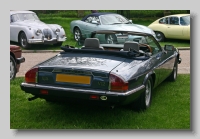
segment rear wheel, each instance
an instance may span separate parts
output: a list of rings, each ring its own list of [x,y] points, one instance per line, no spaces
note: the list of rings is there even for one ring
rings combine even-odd
[[[22,47],[26,49],[30,48],[31,46],[28,42],[26,35],[24,32],[22,32],[19,37],[19,41],[21,46]]]
[[[156,34],[157,41],[161,42],[165,40],[165,37],[163,33],[161,32],[157,32],[156,30],[155,34]]]
[[[146,109],[150,107],[152,96],[152,79],[153,78],[149,77],[146,82],[145,85],[145,89],[144,91],[136,101],[131,104],[131,105],[133,109],[133,110],[140,111],[146,110]]]
[[[16,64],[15,60],[11,55],[10,58],[10,80],[13,80],[15,78],[17,70],[16,68]]]

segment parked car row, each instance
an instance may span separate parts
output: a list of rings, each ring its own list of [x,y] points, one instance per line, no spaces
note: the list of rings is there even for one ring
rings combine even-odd
[[[75,20],[70,23],[70,31],[73,35],[75,40],[78,41],[81,37],[86,38],[91,37],[91,32],[98,30],[114,30],[131,31],[135,31],[135,32],[143,30],[143,32],[149,33],[153,35],[158,41],[163,41],[168,38],[175,39],[181,39],[190,40],[190,14],[179,14],[167,16],[158,19],[152,23],[148,27],[146,26],[140,25],[132,23],[132,20],[129,20],[125,17],[119,14],[113,13],[92,13],[79,20]],[[20,46],[26,49],[30,48],[32,44],[52,44],[56,46],[61,46],[63,42],[67,39],[65,31],[61,25],[55,24],[47,24],[41,21],[35,13],[31,11],[10,11],[10,41],[16,42],[20,44]],[[116,40],[116,36],[112,36],[112,39]],[[104,38],[109,39],[110,35]]]

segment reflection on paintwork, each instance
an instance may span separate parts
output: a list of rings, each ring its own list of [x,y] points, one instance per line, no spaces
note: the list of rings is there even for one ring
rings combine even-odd
[[[59,56],[52,59],[47,62],[42,64],[42,66],[50,66],[52,65],[59,66],[63,65],[68,67],[72,67],[87,68],[100,70],[109,71],[111,70],[122,62],[123,62],[124,58],[109,56],[105,55],[102,59],[102,57],[98,57],[98,55],[92,55],[77,53],[79,54],[67,54],[63,56]]]

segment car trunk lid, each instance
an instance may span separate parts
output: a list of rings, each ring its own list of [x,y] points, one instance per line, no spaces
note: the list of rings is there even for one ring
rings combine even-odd
[[[38,83],[43,84],[56,85],[64,87],[64,86],[69,87],[86,88],[108,90],[109,82],[109,75],[110,71],[111,71],[123,62],[126,58],[119,57],[115,56],[103,55],[93,54],[75,53],[77,54],[71,53],[67,53],[65,54],[61,54],[49,60],[44,62],[39,65],[38,79]]]

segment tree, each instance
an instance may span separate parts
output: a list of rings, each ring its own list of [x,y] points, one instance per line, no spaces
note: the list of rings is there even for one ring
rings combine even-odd
[[[84,17],[84,10],[77,10],[77,17]]]

